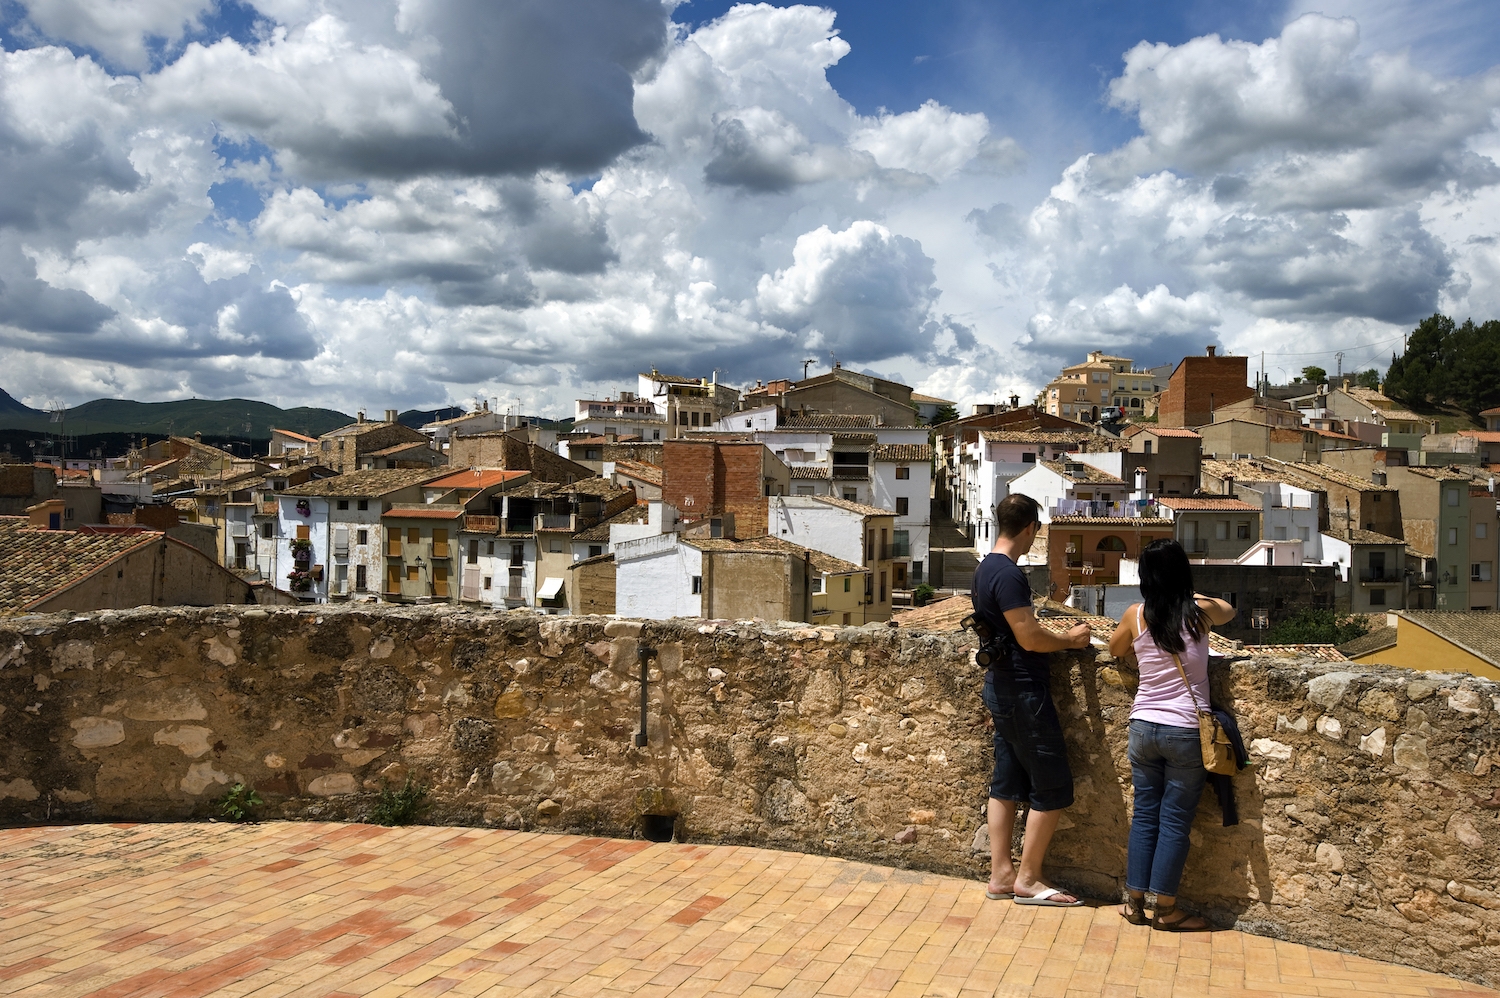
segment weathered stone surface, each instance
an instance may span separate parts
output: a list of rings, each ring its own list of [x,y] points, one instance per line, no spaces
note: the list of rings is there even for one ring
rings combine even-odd
[[[1396,765],[1415,770],[1426,770],[1430,764],[1427,750],[1428,739],[1420,735],[1408,733],[1398,737],[1393,750],[1393,759]]]
[[[1359,746],[1360,750],[1378,758],[1383,756],[1386,745],[1386,729],[1380,726],[1361,738]]]
[[[213,734],[212,730],[203,726],[185,725],[161,729],[153,734],[153,743],[160,745],[168,745],[178,748],[189,758],[197,758],[207,753],[211,747],[209,739]]]
[[[123,712],[128,719],[143,721],[177,721],[202,720],[208,717],[207,711],[194,690],[183,686],[162,688],[127,702]]]
[[[120,721],[108,718],[91,716],[78,718],[70,722],[76,733],[72,739],[72,744],[81,749],[93,749],[121,744],[125,739],[124,725]]]
[[[329,797],[356,793],[359,788],[358,782],[353,774],[340,772],[321,776],[311,781],[307,788],[309,792],[318,796]]]
[[[904,828],[894,836],[894,842],[901,844],[910,844],[916,842],[918,838],[918,830],[916,826],[912,825]]]
[[[1351,682],[1357,678],[1357,674],[1350,672],[1331,672],[1311,679],[1307,685],[1307,696],[1308,700],[1325,708],[1334,708],[1345,694]]]
[[[1363,697],[1359,704],[1359,709],[1368,716],[1387,721],[1398,721],[1402,716],[1403,708],[1392,694],[1384,690],[1372,690]]]
[[[233,615],[212,608],[130,611],[106,628],[91,614],[0,623],[0,822],[151,820],[210,816],[227,783],[241,780],[261,790],[266,818],[364,819],[373,792],[412,780],[430,788],[428,822],[554,828],[628,837],[642,833],[644,814],[670,818],[682,841],[770,844],[984,877],[989,843],[982,807],[992,748],[966,636],[881,627],[814,629],[743,622],[652,621],[646,746],[639,748],[638,622],[434,608],[349,606]],[[1214,660],[1210,673],[1216,702],[1233,704],[1256,763],[1233,780],[1242,823],[1224,829],[1211,794],[1197,815],[1181,894],[1222,922],[1305,942],[1481,977],[1500,965],[1500,892],[1500,709],[1491,709],[1500,687],[1474,678],[1375,668],[1331,674],[1288,660]],[[1055,657],[1053,692],[1064,724],[1078,803],[1064,814],[1049,854],[1049,877],[1097,898],[1119,893],[1132,803],[1126,733],[1134,677],[1091,652]],[[113,742],[85,749],[73,743],[83,718]],[[225,666],[214,640],[238,656]]]
[[[537,810],[538,815],[544,817],[554,817],[562,813],[562,805],[555,801],[549,798],[544,800],[538,805]]]

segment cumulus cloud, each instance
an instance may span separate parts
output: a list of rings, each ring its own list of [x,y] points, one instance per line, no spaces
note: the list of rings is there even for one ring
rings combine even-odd
[[[1143,133],[1115,151],[1079,158],[1026,221],[1031,273],[1040,300],[1029,325],[1035,350],[1057,342],[1081,344],[1079,333],[1107,338],[1112,349],[1159,352],[1163,344],[1145,322],[1115,321],[1146,314],[1120,298],[1121,289],[1153,288],[1195,308],[1178,310],[1207,332],[1232,314],[1235,328],[1290,329],[1311,321],[1324,328],[1351,319],[1401,326],[1441,308],[1467,280],[1456,271],[1454,248],[1432,232],[1421,205],[1441,197],[1464,214],[1464,204],[1500,182],[1500,168],[1479,140],[1494,131],[1493,110],[1500,102],[1500,74],[1442,80],[1414,68],[1404,55],[1361,55],[1356,23],[1309,14],[1287,25],[1281,35],[1256,45],[1207,36],[1176,46],[1143,43],[1127,53],[1125,72],[1109,86],[1112,103],[1137,115]],[[981,231],[1003,221],[978,212],[970,217]],[[1255,327],[1256,318],[1281,324]]]
[[[22,0],[30,25],[46,38],[74,43],[100,53],[114,65],[124,70],[143,70],[150,64],[150,43],[154,38],[169,44],[177,42],[191,29],[201,27],[202,15],[215,5],[214,0],[136,0],[102,3],[85,0]]]
[[[756,290],[756,305],[774,324],[801,335],[808,351],[831,352],[848,361],[869,362],[903,354],[924,352],[917,341],[936,298],[932,260],[923,253],[919,244],[871,221],[858,221],[839,233],[823,226],[796,239],[792,265],[762,277]]]
[[[1004,170],[1019,164],[1019,147],[1011,140],[989,141],[990,124],[983,113],[961,114],[930,99],[916,110],[900,114],[885,113],[852,133],[849,139],[850,147],[869,153],[880,166],[923,174],[939,181],[947,179],[984,152],[984,166]]]

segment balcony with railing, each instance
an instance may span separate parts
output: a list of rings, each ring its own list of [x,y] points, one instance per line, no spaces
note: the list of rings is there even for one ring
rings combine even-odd
[[[1159,507],[1154,503],[1135,500],[1108,501],[1096,500],[1073,500],[1063,499],[1056,502],[1049,512],[1052,517],[1065,516],[1103,518],[1154,518],[1162,516]]]
[[[491,515],[469,514],[465,517],[464,529],[470,532],[487,533],[498,533],[500,528],[500,517]]]
[[[1366,569],[1359,572],[1359,580],[1361,584],[1384,585],[1396,585],[1402,582],[1401,575],[1389,569]]]
[[[576,530],[576,517],[570,514],[544,514],[536,514],[533,527],[534,530]]]

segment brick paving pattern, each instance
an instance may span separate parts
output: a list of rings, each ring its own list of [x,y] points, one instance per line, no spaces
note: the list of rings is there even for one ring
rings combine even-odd
[[[1234,932],[1173,936],[1126,924],[1112,908],[1042,909],[985,900],[980,883],[835,859],[744,847],[677,845],[475,829],[272,822],[264,825],[103,825],[0,830],[0,995],[189,998],[193,996],[567,996],[808,998],[812,996],[1231,996],[1500,996],[1500,992],[1420,971]]]

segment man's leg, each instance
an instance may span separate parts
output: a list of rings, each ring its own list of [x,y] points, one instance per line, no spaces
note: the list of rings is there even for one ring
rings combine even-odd
[[[1042,879],[1042,871],[1046,853],[1052,838],[1059,824],[1063,809],[1041,811],[1031,808],[1028,812],[1021,861],[1015,880],[1015,889],[1018,896],[1033,896],[1051,886]],[[1066,904],[1077,899],[1072,895],[1065,892],[1056,895],[1055,900]]]
[[[1017,878],[1017,874],[1012,855],[1012,845],[1017,806],[1016,801],[1002,800],[991,797],[987,803],[987,820],[990,843],[990,860],[991,870],[987,890],[991,893],[1011,893]]]

